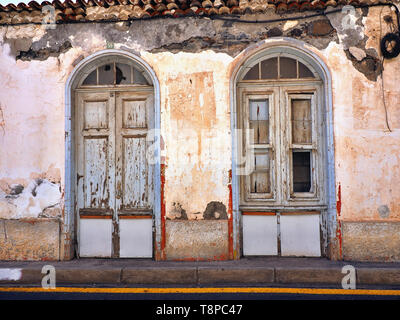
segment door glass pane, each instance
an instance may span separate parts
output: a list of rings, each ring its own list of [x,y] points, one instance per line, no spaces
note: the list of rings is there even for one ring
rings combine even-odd
[[[272,59],[268,59],[261,62],[261,79],[277,79],[278,77],[278,69],[277,58],[270,58]]]
[[[292,151],[292,156],[293,188],[293,192],[311,192],[311,151],[302,152],[296,151]]]
[[[302,78],[314,78],[314,74],[310,71],[310,69],[305,66],[305,65],[300,62],[298,62],[299,64],[299,77]]]
[[[258,153],[254,155],[254,170],[250,177],[250,182],[251,186],[250,191],[252,193],[270,193],[270,157],[269,153]]]
[[[297,144],[310,144],[312,141],[312,129],[311,106],[311,99],[291,99],[291,111],[292,133],[292,143]]]
[[[112,64],[107,64],[98,68],[99,70],[99,85],[110,85],[114,84],[114,65]]]
[[[86,78],[82,84],[85,85],[97,85],[97,69],[96,69],[90,73]]]
[[[247,73],[243,79],[244,80],[259,80],[259,64],[257,64],[251,68]]]
[[[253,144],[269,144],[269,99],[263,99],[261,100],[249,100],[249,109],[250,107],[249,114],[250,118],[249,121],[250,129],[253,129],[254,137]]]
[[[297,61],[293,59],[285,57],[280,57],[280,78],[297,78],[297,67],[296,63]]]
[[[148,85],[148,83],[146,79],[141,72],[136,69],[133,69],[134,73],[134,77],[133,82],[135,84]]]
[[[117,63],[116,66],[116,84],[130,84],[131,82],[131,68],[129,65],[125,64]]]

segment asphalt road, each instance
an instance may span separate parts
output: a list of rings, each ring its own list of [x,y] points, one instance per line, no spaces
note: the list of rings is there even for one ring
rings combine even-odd
[[[98,314],[102,316],[109,314],[115,317],[116,310],[125,314],[140,314],[140,317],[132,317],[136,319],[234,319],[258,319],[261,315],[270,314],[271,310],[279,310],[280,315],[287,314],[304,314],[309,316],[314,313],[316,304],[327,303],[328,310],[334,313],[338,311],[347,315],[353,314],[359,317],[361,313],[368,314],[377,308],[376,303],[385,302],[385,311],[392,307],[395,312],[400,305],[400,290],[392,290],[388,291],[376,290],[369,291],[363,290],[356,290],[352,295],[350,291],[338,290],[337,294],[330,289],[302,288],[222,288],[231,292],[218,292],[221,288],[124,288],[57,288],[55,293],[39,288],[22,288],[14,287],[8,288],[0,287],[0,308],[12,310],[20,315],[25,312],[30,315],[33,310],[47,310],[53,303],[60,304],[60,310],[74,310],[75,306],[66,309],[65,304],[72,303],[89,310],[91,315]],[[260,292],[233,292],[237,290],[246,291],[252,289]],[[186,290],[193,290],[197,293],[183,292]],[[24,308],[24,303],[29,303],[29,307]],[[174,293],[168,290],[175,290],[180,292]],[[168,293],[160,293],[156,290],[160,290]],[[116,301],[118,308],[113,307]],[[308,294],[301,291],[308,290]],[[281,290],[288,292],[279,292]]]

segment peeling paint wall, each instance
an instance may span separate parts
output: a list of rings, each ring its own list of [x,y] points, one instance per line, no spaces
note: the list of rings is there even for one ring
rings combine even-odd
[[[243,50],[265,46],[276,37],[293,38],[304,42],[306,48],[322,59],[331,72],[336,186],[341,186],[340,207],[333,229],[338,226],[337,237],[329,240],[331,258],[393,260],[399,261],[399,248],[390,246],[376,254],[368,245],[361,245],[370,234],[383,233],[387,239],[396,236],[396,228],[380,226],[400,222],[400,189],[396,187],[400,177],[400,86],[400,58],[382,61],[379,46],[380,37],[391,30],[382,16],[394,14],[387,8],[357,9],[356,27],[350,32],[343,27],[341,13],[299,20],[266,24],[245,24],[201,18],[169,19],[102,24],[69,24],[46,30],[38,26],[0,27],[0,218],[6,223],[16,223],[30,217],[47,224],[49,219],[62,225],[64,220],[65,164],[65,86],[67,78],[77,63],[91,54],[110,47],[131,52],[139,56],[153,68],[160,84],[162,152],[165,166],[164,202],[167,222],[166,259],[204,259],[216,257],[229,258],[229,236],[230,176],[232,151],[231,140],[230,80],[233,70],[241,61]],[[57,236],[39,240],[48,243],[51,251],[13,251],[12,246],[0,252],[0,259],[38,259],[57,256],[59,251]],[[342,227],[342,222],[368,223],[367,231],[359,232],[360,228]],[[271,19],[281,17],[273,13],[243,16],[247,19]],[[382,97],[382,76],[384,80],[385,105]],[[15,233],[20,242],[26,238],[22,233]],[[387,109],[390,132],[386,124],[385,104]],[[102,13],[97,10],[90,13],[94,18]],[[214,233],[208,237],[202,236],[212,229]],[[353,250],[356,242],[357,253]]]

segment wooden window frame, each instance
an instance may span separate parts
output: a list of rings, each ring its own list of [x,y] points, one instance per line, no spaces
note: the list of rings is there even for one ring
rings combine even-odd
[[[270,91],[260,95],[259,92],[245,92],[243,96],[243,102],[245,107],[243,109],[243,125],[245,137],[242,142],[244,149],[246,161],[252,162],[253,153],[249,154],[246,152],[247,148],[247,141],[252,139],[248,134],[250,118],[250,100],[268,100],[268,107],[269,123],[268,127],[269,131],[268,135],[269,139],[269,143],[263,144],[258,144],[250,143],[251,148],[254,148],[254,157],[256,153],[261,154],[269,154],[270,164],[269,162],[270,171],[269,175],[270,191],[269,193],[252,193],[250,190],[250,183],[251,175],[246,175],[246,180],[245,184],[246,188],[245,193],[246,200],[270,200],[274,201],[276,192],[275,188],[276,182],[276,178],[273,172],[275,172],[275,145],[276,145],[274,128],[275,124],[274,122],[275,118],[273,114],[275,111],[274,91]]]
[[[240,175],[240,210],[281,210],[293,208],[318,210],[326,208],[325,189],[325,174],[324,169],[325,161],[324,116],[324,110],[322,102],[322,81],[317,79],[310,80],[298,79],[299,80],[282,81],[270,80],[266,81],[239,82],[237,86],[238,112],[238,129],[245,129],[249,126],[248,121],[249,106],[247,101],[252,97],[270,97],[269,111],[270,115],[270,142],[272,153],[270,169],[271,185],[271,194],[257,194],[249,197],[249,188],[248,184],[249,178],[244,175]],[[296,98],[311,98],[312,144],[292,144],[291,100]],[[293,192],[292,155],[292,150],[311,151],[311,174],[312,192]],[[238,151],[238,157],[244,157],[243,151],[247,150],[246,138],[241,136]],[[264,150],[262,146],[254,148]],[[243,131],[237,135],[243,135]]]

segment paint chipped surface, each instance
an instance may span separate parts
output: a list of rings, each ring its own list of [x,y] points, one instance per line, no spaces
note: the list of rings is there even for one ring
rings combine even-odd
[[[25,188],[21,185],[14,185],[11,193],[7,195],[2,191],[0,191],[0,219],[4,219],[37,218],[47,210],[48,215],[50,210],[52,211],[51,216],[60,216],[61,214],[60,208],[61,196],[60,187],[46,180],[37,179],[30,182]]]

